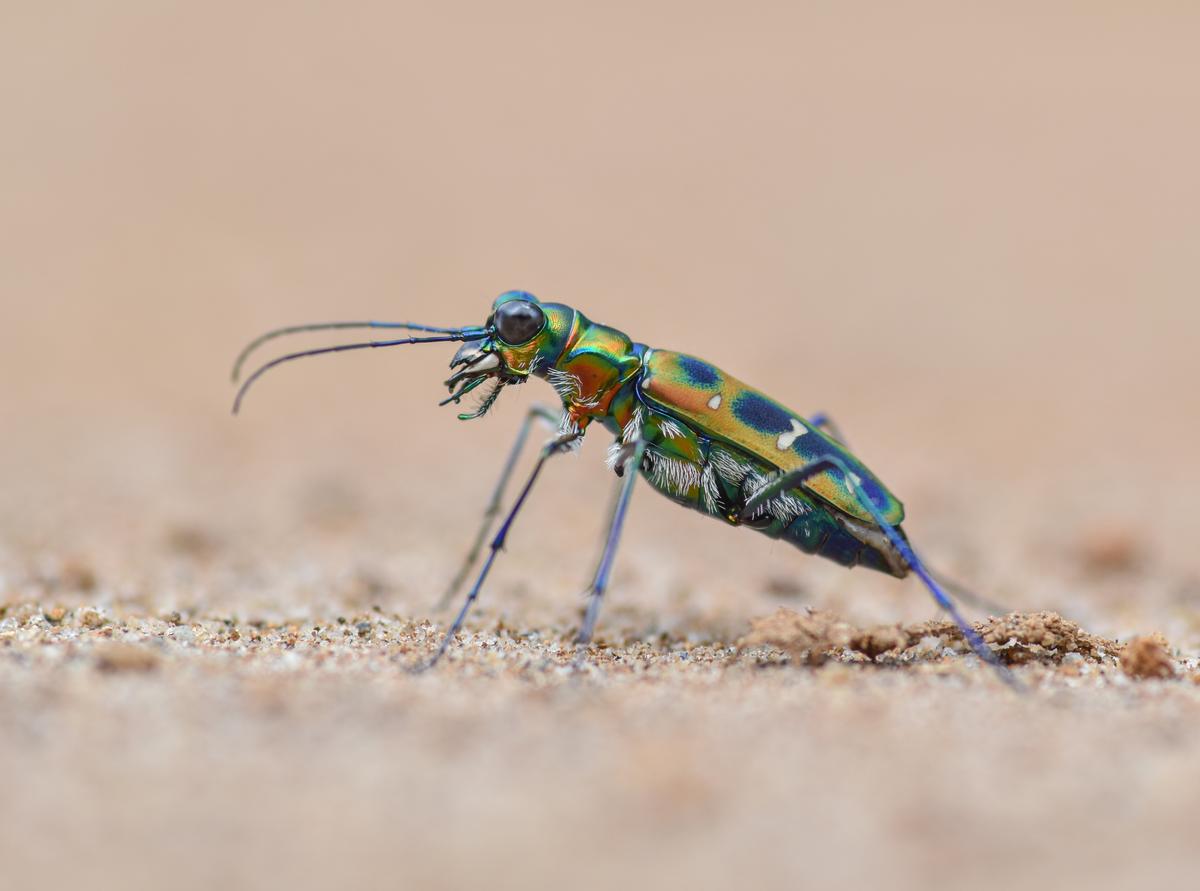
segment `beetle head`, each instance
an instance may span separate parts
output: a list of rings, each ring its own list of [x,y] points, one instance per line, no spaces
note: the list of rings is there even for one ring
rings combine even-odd
[[[484,336],[465,342],[452,359],[450,367],[458,370],[445,382],[452,394],[442,403],[459,402],[462,397],[486,382],[490,385],[476,410],[459,416],[465,420],[482,416],[490,409],[505,385],[524,383],[530,375],[551,367],[561,353],[570,333],[575,314],[573,310],[558,304],[543,304],[532,294],[522,291],[507,291],[497,298],[483,327]]]
[[[490,384],[476,410],[458,416],[465,420],[482,416],[490,409],[504,385],[523,383],[529,376],[549,369],[563,352],[576,322],[576,313],[568,307],[558,304],[543,304],[530,293],[510,290],[497,298],[484,325],[479,327],[447,328],[407,322],[352,321],[294,325],[269,331],[249,343],[239,355],[234,365],[233,380],[238,383],[245,360],[262,345],[277,338],[308,332],[355,329],[397,329],[420,332],[420,336],[352,343],[288,353],[262,365],[241,384],[234,401],[233,410],[236,414],[247,391],[264,373],[281,364],[311,356],[372,348],[424,343],[459,342],[463,344],[450,363],[455,373],[445,382],[452,394],[441,404],[459,403],[465,395],[486,383]]]

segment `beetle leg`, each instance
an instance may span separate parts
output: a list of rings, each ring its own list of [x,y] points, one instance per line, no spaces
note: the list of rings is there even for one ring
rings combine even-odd
[[[640,438],[625,445],[626,453],[618,466],[624,468],[611,512],[608,531],[600,559],[588,593],[589,599],[579,634],[576,639],[576,645],[586,645],[592,639],[601,602],[607,586],[620,536],[634,485],[638,475],[636,470],[641,464],[648,444],[645,439]]]
[[[471,607],[476,599],[499,552],[503,547],[508,533],[517,515],[524,504],[546,461],[551,457],[568,448],[569,444],[583,435],[576,430],[557,435],[544,445],[537,461],[520,493],[490,544],[487,557],[461,608],[434,655],[420,670],[432,668],[445,653],[461,628]]]
[[[484,544],[489,529],[501,506],[503,495],[535,421],[540,419],[549,423],[553,429],[558,427],[559,413],[544,405],[532,405],[521,425],[483,515],[480,525],[471,547],[456,574],[448,585],[435,607],[437,611],[445,610],[461,588],[469,571],[477,561]]]
[[[927,567],[929,572],[942,587],[952,593],[959,601],[964,602],[977,609],[994,615],[1005,614],[1012,611],[1009,607],[991,599],[978,594],[958,581],[949,578],[944,574],[930,567]]]
[[[813,461],[805,466],[778,476],[747,501],[741,511],[742,519],[750,517],[756,509],[787,490],[800,486],[807,479],[819,473],[832,469],[840,472],[851,490],[904,561],[925,585],[936,602],[951,618],[978,657],[993,666],[1004,681],[1015,688],[1021,689],[1020,684],[1008,669],[962,616],[953,601],[936,580],[908,542],[893,525],[887,522],[882,512],[862,487],[860,478],[835,456],[828,456]]]
[[[814,414],[807,419],[808,423],[812,426],[827,432],[836,440],[844,445],[848,445],[848,442],[838,426],[825,412],[819,412]]]

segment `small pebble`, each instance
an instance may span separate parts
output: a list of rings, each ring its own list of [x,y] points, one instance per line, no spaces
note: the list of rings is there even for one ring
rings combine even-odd
[[[85,627],[91,629],[102,627],[105,623],[104,617],[95,609],[85,609],[80,614],[79,619],[81,624]]]
[[[1170,655],[1166,640],[1158,634],[1133,638],[1121,652],[1120,665],[1123,672],[1131,678],[1146,679],[1169,679],[1177,676],[1174,662]]]

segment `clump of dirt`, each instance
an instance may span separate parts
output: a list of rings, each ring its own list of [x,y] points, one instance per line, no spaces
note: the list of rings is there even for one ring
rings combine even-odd
[[[793,662],[815,666],[822,664],[849,646],[856,630],[833,613],[811,609],[803,613],[781,607],[771,616],[751,621],[751,631],[738,642],[740,648],[745,649],[761,646],[775,647],[785,652]]]
[[[1145,562],[1145,550],[1141,542],[1130,530],[1116,526],[1095,528],[1083,534],[1078,541],[1077,555],[1085,571],[1093,575],[1106,575],[1131,572],[1141,567]]]
[[[877,626],[864,630],[858,630],[853,634],[850,644],[852,650],[863,654],[872,660],[886,653],[906,649],[914,644],[914,640],[907,630],[898,625]]]
[[[1008,664],[1021,664],[1029,662],[1061,663],[1068,654],[1077,654],[1090,661],[1102,661],[1115,657],[1122,648],[1117,642],[1085,632],[1076,624],[1053,612],[1044,611],[1028,614],[1012,613],[1000,618],[990,617],[987,621],[974,626],[986,642],[993,647]]]
[[[1120,666],[1123,672],[1131,678],[1144,679],[1170,679],[1176,677],[1176,666],[1170,654],[1168,643],[1162,635],[1156,634],[1134,637],[1124,648],[1120,656]]]
[[[932,621],[905,626],[889,625],[858,629],[832,613],[815,610],[800,613],[781,607],[775,614],[753,622],[749,633],[738,642],[743,650],[759,646],[769,646],[783,651],[794,663],[819,665],[831,659],[878,661],[882,656],[887,661],[911,661],[940,655],[947,649],[965,653],[969,646],[956,625],[949,621]],[[1007,665],[1032,663],[1059,664],[1070,654],[1097,662],[1114,659],[1123,649],[1118,643],[1083,631],[1078,625],[1053,612],[1015,613],[977,623],[973,627]]]

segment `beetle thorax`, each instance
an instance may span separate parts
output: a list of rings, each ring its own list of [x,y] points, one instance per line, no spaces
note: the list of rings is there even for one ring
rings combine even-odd
[[[558,394],[567,412],[579,419],[594,419],[605,415],[615,395],[640,367],[640,362],[627,335],[613,328],[593,323],[576,312],[576,324],[564,349],[553,364],[535,372],[546,379]]]

